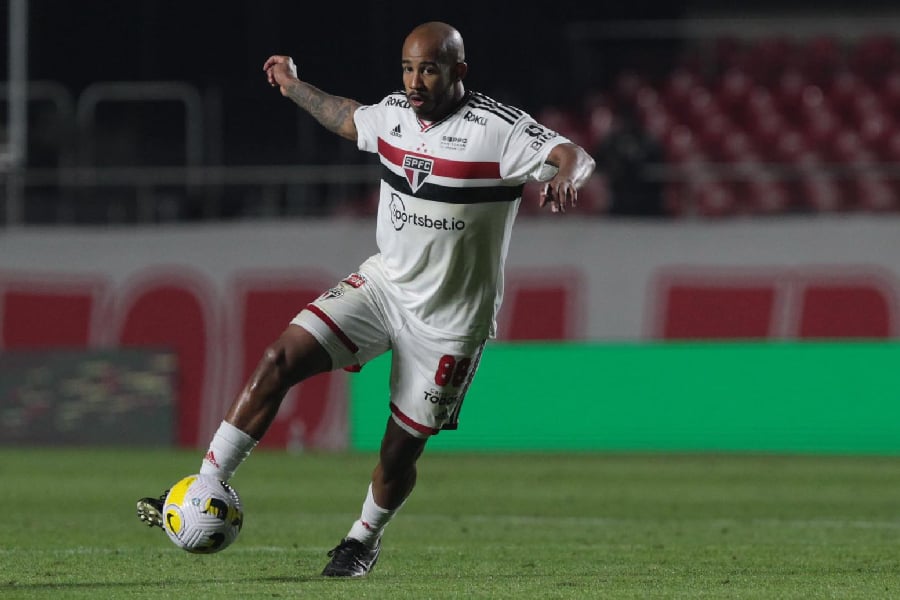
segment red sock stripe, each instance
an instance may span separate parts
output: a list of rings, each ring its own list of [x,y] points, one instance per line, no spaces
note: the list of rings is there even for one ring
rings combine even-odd
[[[350,351],[355,354],[358,352],[359,348],[340,328],[330,317],[319,308],[312,304],[310,304],[305,308],[321,319],[335,334]]]
[[[425,435],[436,435],[440,430],[417,423],[409,417],[400,411],[398,407],[394,403],[390,403],[390,408],[395,417],[411,428]]]

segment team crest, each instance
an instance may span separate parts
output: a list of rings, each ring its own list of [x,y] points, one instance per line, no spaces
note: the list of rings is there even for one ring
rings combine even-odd
[[[431,173],[434,162],[432,159],[415,156],[406,154],[403,160],[403,169],[407,180],[413,193],[419,189]]]

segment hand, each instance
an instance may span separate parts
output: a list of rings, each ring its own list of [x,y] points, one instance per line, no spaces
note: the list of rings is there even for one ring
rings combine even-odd
[[[299,81],[296,65],[290,56],[274,55],[267,59],[263,67],[269,84],[273,87],[279,87],[282,95],[287,97],[287,88],[293,83]]]
[[[551,212],[556,213],[565,213],[567,204],[573,207],[577,204],[577,188],[573,181],[556,176],[542,186],[539,198],[539,207],[544,208],[549,202]]]

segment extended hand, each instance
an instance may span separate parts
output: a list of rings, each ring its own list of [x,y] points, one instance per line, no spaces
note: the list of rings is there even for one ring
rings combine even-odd
[[[552,213],[565,212],[567,205],[576,206],[577,200],[577,189],[575,183],[568,179],[562,178],[557,176],[547,182],[542,186],[539,198],[539,206],[542,208],[549,203]]]
[[[298,77],[297,68],[292,58],[288,56],[274,55],[268,58],[263,67],[269,84],[273,87],[279,87],[282,95],[287,97],[287,88],[294,82],[299,81]]]

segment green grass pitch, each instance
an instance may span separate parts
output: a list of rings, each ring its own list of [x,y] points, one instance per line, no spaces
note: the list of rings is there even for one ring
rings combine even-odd
[[[811,456],[426,453],[420,464],[419,486],[386,534],[380,563],[365,580],[338,581],[319,578],[327,550],[339,540],[357,514],[374,460],[371,454],[298,454],[257,451],[232,480],[245,504],[245,527],[235,545],[217,555],[193,556],[176,549],[160,531],[143,527],[134,516],[134,500],[156,492],[199,467],[201,452],[170,451],[0,449],[0,598],[528,598],[900,598],[900,458]]]

